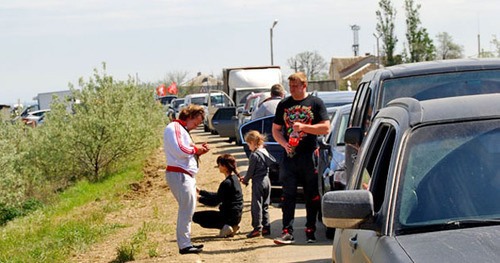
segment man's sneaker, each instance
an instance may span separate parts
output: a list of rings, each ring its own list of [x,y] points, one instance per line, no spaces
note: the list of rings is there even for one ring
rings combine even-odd
[[[257,229],[255,229],[253,230],[247,234],[247,238],[251,238],[260,236],[261,235],[261,231]]]
[[[281,235],[281,236],[275,239],[274,238],[274,243],[277,244],[284,245],[293,244],[295,241],[293,235],[288,232],[288,230],[284,229]]]
[[[313,228],[309,229],[306,229],[305,231],[307,242],[308,243],[316,243],[315,233],[315,229],[311,229]]]
[[[226,237],[230,236],[233,232],[233,228],[230,226],[226,224],[226,226],[225,224],[221,230],[220,229],[219,237]]]
[[[182,254],[199,253],[203,251],[203,245],[200,245],[196,246],[190,246],[179,250],[179,253]]]
[[[261,233],[263,236],[267,236],[271,234],[271,231],[270,226],[264,226]]]

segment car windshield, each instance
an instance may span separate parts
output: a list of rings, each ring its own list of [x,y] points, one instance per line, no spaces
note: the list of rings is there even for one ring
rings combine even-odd
[[[396,232],[404,233],[406,229],[417,229],[421,231],[432,226],[458,226],[448,222],[453,222],[477,220],[496,219],[500,218],[500,155],[500,119],[491,120],[473,121],[425,126],[414,130],[410,135],[404,152],[397,206],[398,211]]]
[[[173,107],[176,108],[180,105],[184,103],[184,99],[180,99],[178,100],[174,100],[172,103]]]
[[[205,103],[206,97],[204,96],[202,97],[195,97],[191,98],[191,102],[192,104],[203,105]]]
[[[253,90],[248,90],[238,91],[236,97],[236,101],[235,101],[238,105],[239,106],[245,105],[248,97],[252,92],[254,93],[269,92],[269,89],[251,89]]]
[[[479,71],[460,72],[441,74],[433,74],[386,80],[382,85],[380,97],[380,106],[385,107],[387,103],[396,98],[405,97],[412,97],[418,100],[426,100],[440,98],[469,95],[479,94],[496,93],[500,92],[500,70],[483,70]]]
[[[354,98],[355,92],[349,93],[329,92],[318,92],[318,97],[322,99],[324,103],[326,108],[332,107],[336,107],[341,106],[352,103]]]

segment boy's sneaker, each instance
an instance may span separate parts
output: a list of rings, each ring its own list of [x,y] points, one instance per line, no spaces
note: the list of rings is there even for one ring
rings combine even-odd
[[[305,231],[307,242],[308,243],[316,243],[315,233],[315,229],[309,228],[311,229],[306,229]]]
[[[271,231],[270,226],[264,226],[261,233],[263,236],[267,236],[271,234]]]
[[[261,231],[255,229],[253,230],[247,234],[247,238],[251,238],[260,236],[261,235]]]
[[[230,226],[226,224],[226,226],[225,224],[221,230],[220,229],[219,237],[226,237],[230,236],[233,232],[233,228]]]
[[[274,239],[274,243],[277,244],[284,245],[293,244],[295,241],[293,235],[288,232],[288,230],[284,229],[280,237]]]

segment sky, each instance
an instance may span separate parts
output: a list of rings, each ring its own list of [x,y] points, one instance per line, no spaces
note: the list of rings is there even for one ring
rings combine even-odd
[[[102,69],[102,62],[106,62],[106,72],[116,79],[125,80],[130,76],[137,77],[143,82],[156,82],[165,78],[166,74],[176,72],[187,72],[190,79],[199,73],[221,76],[222,68],[271,65],[270,41],[270,29],[275,19],[279,21],[273,30],[273,63],[282,67],[283,75],[287,76],[291,71],[286,60],[304,51],[316,51],[328,62],[334,57],[352,57],[353,32],[350,25],[359,25],[359,54],[376,54],[376,39],[373,35],[377,22],[375,12],[379,8],[376,0],[217,0],[0,0],[0,104],[31,103],[38,93],[67,90],[70,82],[78,89],[79,78],[87,80],[92,76],[94,69]],[[500,4],[495,0],[414,0],[421,5],[420,14],[422,24],[434,40],[439,32],[448,32],[456,43],[463,46],[465,57],[477,57],[478,43],[478,32],[481,36],[481,48],[491,52],[495,49],[490,42],[496,34],[500,39]],[[396,18],[397,54],[402,52],[406,28],[405,21],[404,0],[391,0],[397,11]]]

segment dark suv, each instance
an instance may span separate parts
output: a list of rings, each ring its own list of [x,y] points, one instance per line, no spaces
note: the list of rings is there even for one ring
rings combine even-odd
[[[376,114],[365,140],[362,144],[346,191],[330,191],[322,199],[323,221],[328,227],[337,228],[333,244],[333,262],[497,262],[500,257],[500,154],[500,94],[487,94],[419,101],[412,98],[399,98],[390,102]],[[349,129],[344,140],[350,143]]]
[[[355,145],[346,143],[345,156],[347,175],[350,176],[357,153],[364,136],[368,130],[374,114],[391,100],[402,97],[411,97],[421,101],[432,99],[477,94],[500,93],[500,59],[462,59],[458,60],[449,60],[404,64],[372,71],[364,75],[358,87],[349,119],[348,126],[357,130]]]

